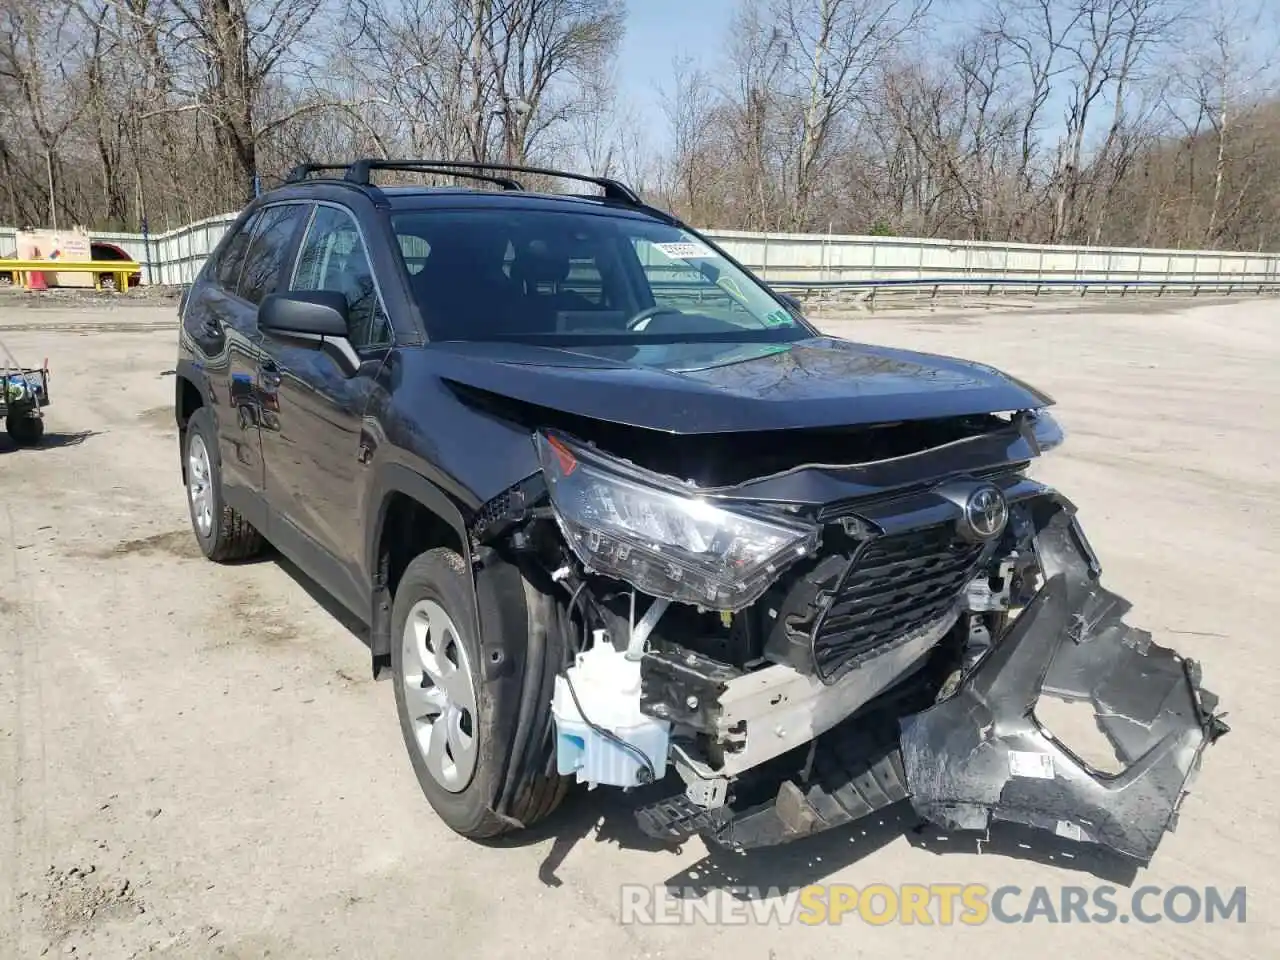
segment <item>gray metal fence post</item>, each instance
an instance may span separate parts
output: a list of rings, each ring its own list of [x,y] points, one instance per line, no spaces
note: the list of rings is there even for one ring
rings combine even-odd
[[[141,221],[141,225],[144,249],[146,269],[145,282],[148,286],[155,285],[155,278],[151,250],[148,220],[144,216]]]

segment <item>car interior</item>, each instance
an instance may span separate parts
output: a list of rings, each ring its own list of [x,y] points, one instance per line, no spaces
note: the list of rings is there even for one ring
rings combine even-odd
[[[500,339],[504,336],[644,332],[655,334],[726,332],[747,326],[758,329],[760,324],[709,277],[693,269],[682,271],[700,288],[692,300],[688,288],[672,294],[654,279],[670,267],[647,268],[639,256],[636,240],[613,228],[591,229],[555,216],[516,218],[434,215],[396,217],[396,230],[413,291],[434,340]]]

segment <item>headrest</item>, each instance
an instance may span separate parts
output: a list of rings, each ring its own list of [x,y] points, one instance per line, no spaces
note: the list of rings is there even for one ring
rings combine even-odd
[[[451,227],[447,233],[425,238],[429,244],[430,253],[425,260],[425,265],[433,270],[467,268],[471,270],[492,270],[500,267],[507,244],[505,235],[482,226],[475,227]]]
[[[561,283],[566,279],[571,268],[571,264],[568,252],[560,249],[543,239],[533,239],[522,245],[518,251],[512,265],[512,277],[526,282],[537,283]]]

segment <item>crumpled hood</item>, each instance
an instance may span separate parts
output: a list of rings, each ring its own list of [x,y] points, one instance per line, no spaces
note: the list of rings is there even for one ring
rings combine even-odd
[[[452,342],[432,344],[445,379],[520,401],[594,419],[674,433],[717,433],[862,425],[1029,409],[1052,405],[1051,397],[989,366],[957,359],[821,337],[789,343],[689,343],[558,347],[504,342]]]

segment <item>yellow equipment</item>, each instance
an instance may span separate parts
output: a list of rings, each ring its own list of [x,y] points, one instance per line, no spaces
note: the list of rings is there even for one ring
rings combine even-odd
[[[0,259],[0,273],[11,272],[15,283],[27,289],[38,289],[42,284],[32,284],[30,274],[81,272],[94,274],[94,289],[101,289],[101,276],[106,273],[115,276],[115,292],[125,292],[128,288],[128,277],[141,270],[140,264],[133,261],[100,260],[96,261],[67,261]]]

